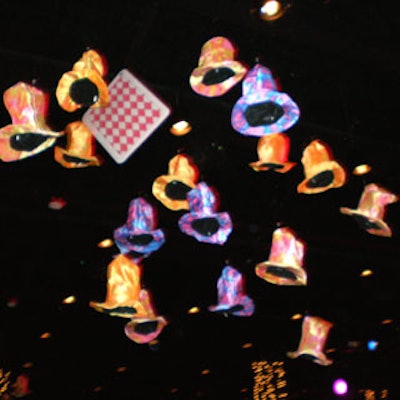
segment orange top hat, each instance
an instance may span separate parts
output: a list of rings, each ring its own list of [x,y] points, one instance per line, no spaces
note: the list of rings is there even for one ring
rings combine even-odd
[[[45,150],[53,145],[58,137],[62,136],[64,132],[54,132],[46,123],[45,119],[47,115],[48,107],[48,94],[36,87],[23,82],[19,82],[6,90],[3,95],[4,103],[12,119],[12,123],[0,129],[0,159],[5,162],[16,161],[32,156]]]
[[[268,282],[279,285],[294,286],[307,286],[307,276],[306,271],[302,268],[305,246],[303,242],[295,237],[294,231],[287,227],[283,227],[275,230],[273,234],[271,250],[268,261],[262,262],[257,264],[255,269],[256,275]]]
[[[337,188],[343,186],[346,181],[346,172],[342,166],[334,160],[329,147],[326,144],[319,140],[314,140],[304,149],[301,161],[304,168],[305,179],[297,186],[297,193],[314,194],[323,192],[333,188]]]
[[[68,142],[66,149],[58,146],[54,147],[54,158],[58,163],[67,168],[82,168],[90,166],[99,166],[102,164],[102,160],[98,157],[94,155],[95,140],[93,135],[89,128],[81,121],[76,121],[67,125],[66,132]]]
[[[141,267],[133,262],[130,258],[122,254],[118,254],[108,266],[107,275],[107,292],[105,302],[101,303],[91,301],[89,305],[97,311],[102,312],[112,316],[127,318],[131,318],[137,315],[144,315],[146,311],[140,299],[141,281]]]
[[[236,52],[233,45],[227,38],[218,36],[211,39],[205,43],[202,47],[198,65],[192,72],[189,80],[192,88],[198,94],[208,97],[215,97],[220,96],[226,93],[244,77],[248,69],[243,63],[233,60]]]
[[[124,328],[124,332],[129,339],[139,344],[148,343],[156,339],[167,324],[166,318],[156,315],[154,309],[150,295],[148,291],[143,288],[140,292],[140,301],[143,306],[143,313],[132,317],[131,321],[126,324]]]
[[[286,173],[296,165],[296,163],[288,161],[288,158],[290,150],[290,139],[285,133],[277,133],[275,134],[267,135],[263,136],[258,140],[257,151],[259,159],[258,161],[250,163],[249,166],[253,168],[256,172],[271,170],[281,173]]]
[[[158,200],[168,208],[175,211],[178,210],[188,210],[189,206],[186,194],[196,186],[199,177],[198,170],[189,156],[184,154],[178,154],[169,161],[168,175],[162,175],[155,179],[152,186],[152,193]]]
[[[104,81],[103,77],[106,73],[106,63],[104,59],[99,53],[94,50],[89,50],[84,52],[81,58],[73,65],[73,69],[63,74],[58,83],[55,94],[60,107],[66,111],[72,112],[84,107],[91,108],[105,107],[109,101],[108,84]]]
[[[327,358],[323,352],[327,339],[328,334],[333,325],[332,323],[316,316],[305,316],[302,325],[302,336],[297,350],[293,352],[287,352],[287,356],[293,359],[301,356],[312,360],[313,362],[323,366],[329,366],[334,362]]]
[[[352,209],[345,207],[340,208],[341,213],[352,216],[360,226],[363,229],[369,233],[374,235],[386,237],[391,237],[392,233],[391,229],[384,221],[384,217],[386,213],[386,205],[399,201],[399,197],[378,185],[374,183],[366,185],[363,192],[357,209]]]

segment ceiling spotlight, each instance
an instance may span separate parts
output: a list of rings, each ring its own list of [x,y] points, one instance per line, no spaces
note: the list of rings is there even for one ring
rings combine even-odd
[[[291,1],[277,0],[262,0],[258,10],[260,18],[265,21],[274,21],[282,17],[287,11],[291,5]]]

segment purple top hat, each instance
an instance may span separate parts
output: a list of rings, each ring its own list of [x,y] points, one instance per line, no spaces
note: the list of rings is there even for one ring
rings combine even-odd
[[[288,94],[278,91],[270,70],[260,64],[256,64],[248,73],[244,79],[242,85],[242,97],[235,104],[232,110],[231,119],[231,124],[234,129],[243,135],[260,137],[265,135],[284,132],[294,125],[299,120],[300,112],[298,105],[292,100]]]
[[[234,268],[230,266],[223,267],[222,273],[217,283],[218,295],[218,305],[209,306],[209,311],[213,312],[217,312],[229,315],[230,314],[237,316],[251,316],[254,312],[254,303],[252,299],[244,293],[244,286],[242,276],[242,274]]]
[[[139,197],[132,200],[129,205],[128,216],[126,224],[114,230],[114,240],[121,253],[128,255],[135,260],[149,256],[153,252],[158,250],[165,243],[165,237],[162,229],[155,229],[156,225],[154,209],[145,199]]]
[[[225,212],[217,213],[217,198],[209,186],[204,182],[200,182],[195,188],[188,192],[187,197],[189,205],[189,212],[185,214],[179,219],[178,224],[181,231],[186,234],[195,237],[198,241],[203,242],[222,245],[226,242],[232,230],[232,222],[229,213]]]

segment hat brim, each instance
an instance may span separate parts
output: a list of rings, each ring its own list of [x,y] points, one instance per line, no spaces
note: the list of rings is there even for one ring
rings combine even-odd
[[[63,135],[65,133],[48,130],[44,127],[40,127],[26,124],[10,124],[0,129],[0,159],[5,162],[16,161],[35,155],[44,151],[51,147],[55,144],[57,138]],[[11,147],[10,140],[14,135],[27,135],[32,134],[46,137],[46,139],[41,142],[34,148],[30,150],[17,150]]]
[[[316,353],[295,351],[293,352],[288,352],[286,353],[288,357],[294,359],[294,358],[303,357],[307,357],[311,359],[314,363],[324,366],[328,366],[332,364],[334,362],[333,361],[329,359],[322,353]]]
[[[65,149],[57,146],[54,149],[54,157],[57,162],[66,168],[83,168],[91,166],[100,166],[102,163],[100,158],[96,156],[83,157],[82,155],[71,152],[69,152]]]
[[[257,172],[266,171],[273,171],[279,173],[285,173],[292,169],[297,163],[293,162],[286,162],[282,163],[276,162],[268,162],[260,160],[255,162],[249,163],[249,165],[253,170]]]
[[[266,281],[273,284],[285,286],[307,286],[307,274],[305,270],[301,267],[282,265],[278,263],[267,261],[256,264],[255,271],[257,276]]]
[[[191,73],[189,81],[192,88],[198,94],[208,97],[217,97],[226,93],[234,86],[241,81],[247,72],[247,67],[238,61],[231,60],[224,61],[195,68]],[[234,73],[234,75],[227,79],[219,83],[211,85],[207,85],[203,83],[203,79],[207,72],[219,68],[230,68]]]
[[[231,125],[236,131],[244,135],[260,137],[269,134],[280,133],[285,131],[292,127],[298,120],[300,116],[300,110],[296,103],[292,100],[288,94],[271,90],[260,90],[241,97],[235,104],[232,110],[231,117]],[[252,105],[259,104],[266,102],[272,102],[282,107],[284,113],[276,122],[267,125],[251,126],[248,122],[245,116],[245,112],[248,107]]]
[[[133,306],[125,305],[127,306],[119,305],[115,305],[109,304],[105,302],[101,303],[95,302],[90,302],[90,306],[96,310],[96,311],[101,312],[108,315],[113,316],[124,318],[133,318],[137,313],[137,309]]]
[[[189,206],[187,198],[185,199],[174,199],[168,196],[166,192],[166,188],[171,182],[176,181],[187,187],[187,193],[191,190],[196,186],[195,182],[185,178],[177,176],[169,175],[162,175],[154,180],[152,187],[152,192],[155,197],[165,206],[171,210],[175,211],[182,210],[188,210]]]
[[[219,213],[186,213],[179,219],[178,224],[181,231],[186,234],[193,237],[200,242],[223,245],[226,242],[232,230],[232,222],[230,216],[227,212],[223,212]],[[219,225],[218,230],[213,234],[208,236],[200,233],[192,227],[192,223],[197,220],[205,219],[206,218],[211,218],[216,219]]]
[[[209,311],[217,313],[230,314],[237,316],[251,316],[254,312],[254,304],[252,299],[248,296],[240,296],[234,304],[225,304],[221,303],[216,305],[209,306]]]
[[[317,164],[315,169],[308,174],[309,176],[302,181],[297,187],[297,192],[305,194],[315,194],[324,192],[330,189],[337,188],[343,186],[346,182],[346,172],[344,168],[335,161],[330,161]],[[331,171],[333,175],[333,178],[330,183],[322,186],[313,186],[312,181],[317,175],[328,171]]]
[[[151,318],[153,319],[141,318],[134,318],[129,322],[125,325],[124,330],[125,333],[128,338],[138,344],[148,343],[156,339],[167,324],[167,321],[162,317]],[[146,333],[142,333],[135,331],[135,328],[142,323],[153,322],[153,321],[158,323],[156,329],[150,332]]]
[[[388,237],[392,237],[392,232],[390,227],[383,220],[377,219],[372,218],[366,214],[366,213],[356,209],[352,209],[345,207],[341,207],[340,210],[341,213],[353,217],[361,228],[371,234],[379,236]],[[370,225],[370,227],[367,226]]]

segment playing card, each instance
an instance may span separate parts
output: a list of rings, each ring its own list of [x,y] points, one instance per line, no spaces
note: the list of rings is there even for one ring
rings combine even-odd
[[[119,164],[124,163],[140,146],[162,123],[169,115],[171,111],[167,105],[127,69],[122,69],[108,85],[110,103],[106,107],[94,108],[89,109],[84,113],[82,120],[91,130],[97,140],[114,160]]]

